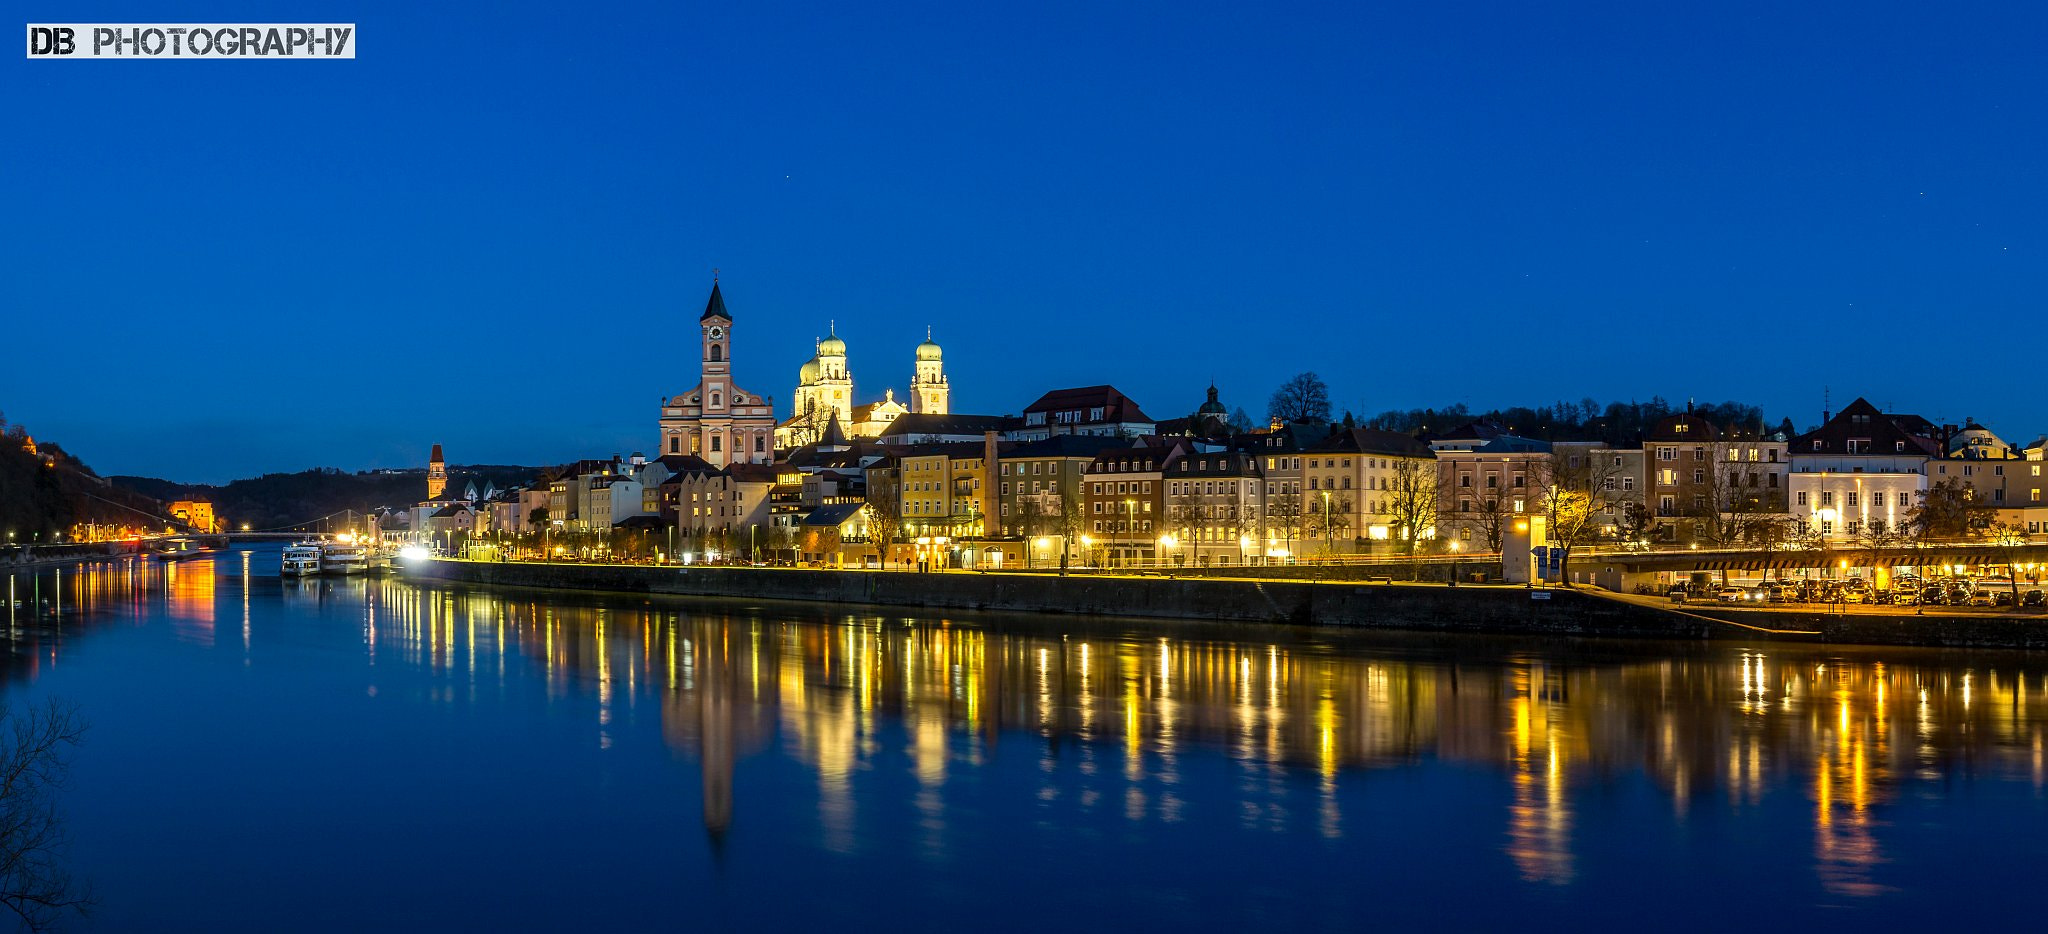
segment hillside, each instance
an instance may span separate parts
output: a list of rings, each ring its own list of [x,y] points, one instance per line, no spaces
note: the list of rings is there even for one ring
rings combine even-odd
[[[224,485],[185,484],[149,477],[119,476],[110,478],[115,486],[160,500],[203,499],[213,502],[215,511],[229,529],[237,529],[246,524],[254,530],[314,529],[321,518],[353,511],[359,514],[386,507],[403,508],[422,500],[426,494],[425,470],[344,472],[333,468],[317,468],[294,473],[277,473],[233,481]],[[450,466],[450,488],[458,491],[473,480],[480,491],[490,484],[502,488],[526,485],[540,472],[540,468],[505,465]]]
[[[54,443],[34,440],[21,425],[10,426],[0,417],[0,534],[13,533],[17,542],[48,541],[78,524],[91,522],[107,525],[162,526],[163,505],[144,491],[118,487]]]

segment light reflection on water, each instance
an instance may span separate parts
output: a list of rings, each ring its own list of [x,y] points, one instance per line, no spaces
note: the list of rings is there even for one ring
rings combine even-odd
[[[499,709],[534,698],[587,713],[590,747],[601,755],[654,738],[696,765],[698,819],[712,855],[751,833],[801,836],[795,843],[842,857],[892,852],[930,868],[983,858],[1028,825],[1077,847],[1113,847],[1196,820],[1217,844],[1245,846],[1237,835],[1318,841],[1333,854],[1383,846],[1381,812],[1407,794],[1492,829],[1493,850],[1459,857],[1476,866],[1498,860],[1510,881],[1477,883],[1592,897],[1616,847],[1681,850],[1695,821],[1749,828],[1772,846],[1797,839],[1807,880],[1799,904],[1872,904],[1931,883],[1890,864],[1961,860],[1900,823],[1965,819],[2039,830],[2047,666],[2021,655],[1481,639],[918,614],[574,597],[422,587],[380,578],[276,580],[272,554],[161,565],[122,561],[43,576],[37,593],[67,602],[59,622],[16,623],[14,676],[33,683],[78,641],[116,638],[104,628],[164,623],[174,639],[262,663],[266,638],[313,619],[352,618],[360,636],[327,663],[399,674],[370,680],[369,694],[406,685],[421,708]],[[746,764],[772,758],[802,767],[801,793],[750,786]],[[2003,814],[1960,811],[1977,786],[2026,789]],[[1646,809],[1619,790],[1636,783],[1655,790]],[[1490,777],[1491,792],[1448,781],[1472,772]],[[1385,780],[1404,773],[1429,779],[1423,787]]]

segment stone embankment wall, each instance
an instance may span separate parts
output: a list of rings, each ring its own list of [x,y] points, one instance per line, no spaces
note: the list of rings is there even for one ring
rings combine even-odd
[[[68,545],[52,545],[0,547],[0,569],[40,567],[64,565],[122,555],[139,553],[141,547],[135,542],[106,542]]]
[[[407,567],[405,575],[471,584],[823,603],[1221,621],[1263,622],[1396,629],[1703,639],[1717,626],[1707,620],[1577,592],[1551,590],[1543,600],[1522,588],[1278,581],[1205,580],[1177,578],[844,571],[704,567],[676,568],[472,562],[438,559]]]

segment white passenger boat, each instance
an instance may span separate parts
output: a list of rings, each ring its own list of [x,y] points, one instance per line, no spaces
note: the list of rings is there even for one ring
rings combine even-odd
[[[368,561],[367,551],[363,546],[352,541],[336,541],[322,543],[320,569],[324,574],[361,574],[367,569]]]
[[[320,573],[322,562],[322,548],[318,542],[300,542],[288,546],[284,549],[282,561],[282,573],[286,576],[305,576]]]

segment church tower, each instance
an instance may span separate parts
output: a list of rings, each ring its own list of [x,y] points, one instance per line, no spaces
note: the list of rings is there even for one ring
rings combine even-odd
[[[447,475],[442,446],[438,442],[432,446],[427,477],[427,500],[432,501],[440,498],[447,486]]]
[[[915,348],[915,370],[910,386],[910,409],[911,413],[949,415],[949,385],[943,371],[941,347],[931,340],[931,333],[928,327],[927,340]]]
[[[716,279],[700,320],[700,381],[691,390],[664,400],[660,425],[661,455],[695,455],[720,468],[732,463],[772,463],[772,433],[774,418],[767,399],[739,388],[732,380],[732,322]]]

